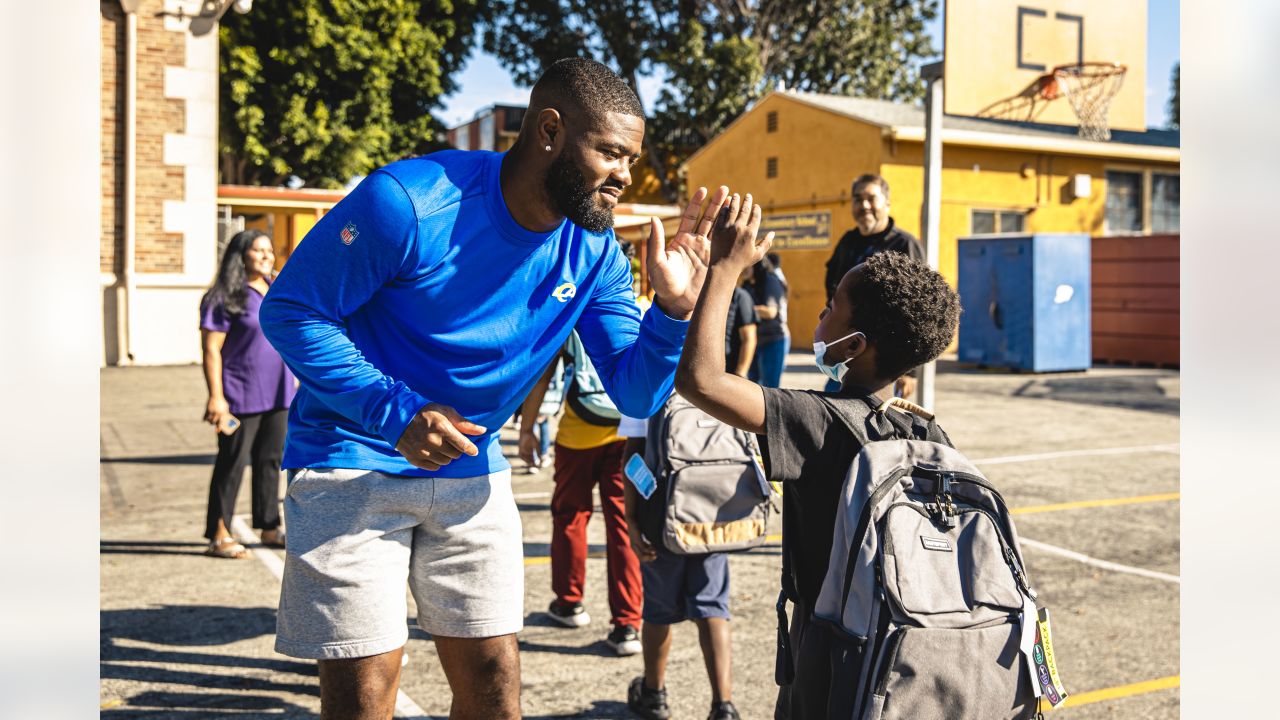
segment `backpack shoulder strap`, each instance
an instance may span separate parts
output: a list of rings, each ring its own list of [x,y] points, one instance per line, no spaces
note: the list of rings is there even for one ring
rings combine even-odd
[[[893,438],[899,435],[901,429],[891,422],[886,424],[875,422],[880,404],[872,397],[834,398],[824,395],[817,395],[820,399],[861,445],[866,445],[871,442]]]

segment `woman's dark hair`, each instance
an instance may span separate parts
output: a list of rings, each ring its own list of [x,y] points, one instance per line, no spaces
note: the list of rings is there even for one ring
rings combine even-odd
[[[766,282],[766,276],[775,269],[774,263],[766,256],[752,266],[752,273],[749,282],[750,286],[750,290],[756,304],[764,304],[768,301],[765,296]]]
[[[202,311],[209,306],[221,306],[226,313],[233,315],[242,314],[245,310],[247,295],[246,286],[245,255],[258,237],[270,237],[260,230],[250,229],[238,233],[232,237],[225,248],[215,282],[202,299],[201,304]]]

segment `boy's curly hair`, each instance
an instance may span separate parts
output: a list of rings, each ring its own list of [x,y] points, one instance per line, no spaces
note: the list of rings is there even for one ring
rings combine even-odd
[[[862,263],[859,278],[848,287],[848,295],[853,307],[852,325],[866,334],[869,343],[876,348],[876,372],[882,379],[895,379],[907,371],[937,358],[949,345],[956,332],[960,310],[958,294],[938,272],[902,253],[881,251]]]

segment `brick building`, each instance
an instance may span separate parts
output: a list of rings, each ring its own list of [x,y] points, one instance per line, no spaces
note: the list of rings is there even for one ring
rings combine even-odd
[[[217,246],[217,133],[218,61],[217,19],[231,2],[202,2],[198,0],[101,0],[101,219],[100,264],[103,315],[102,364],[153,364],[195,362],[200,358],[196,306],[214,276]]]

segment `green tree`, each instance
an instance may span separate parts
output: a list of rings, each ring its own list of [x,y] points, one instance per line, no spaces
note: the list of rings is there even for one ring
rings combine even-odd
[[[1168,124],[1171,129],[1180,129],[1180,62],[1175,64],[1172,72],[1171,83],[1171,94],[1168,105],[1169,120]]]
[[[781,84],[791,89],[905,101],[919,100],[924,90],[916,68],[923,58],[936,54],[924,25],[937,15],[937,0],[595,0],[495,0],[493,18],[486,26],[485,49],[497,56],[519,84],[532,85],[547,63],[566,56],[587,56],[609,65],[635,86],[639,75],[657,74],[667,81],[647,124],[645,148],[669,199],[676,199],[676,168],[688,155],[715,136],[769,89]]]
[[[280,185],[294,175],[308,186],[334,188],[385,163],[442,147],[443,127],[431,113],[455,87],[454,74],[463,64],[472,46],[480,5],[479,0],[281,0],[256,3],[251,14],[226,14],[220,29],[221,58],[220,146],[222,183]]]

